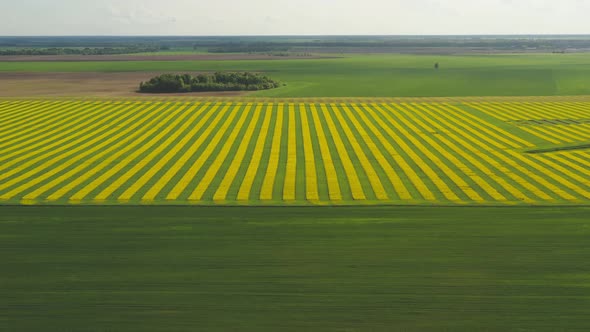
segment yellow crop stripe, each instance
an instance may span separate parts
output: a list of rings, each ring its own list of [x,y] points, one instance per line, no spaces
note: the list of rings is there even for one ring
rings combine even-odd
[[[262,200],[272,200],[275,180],[279,162],[281,144],[283,120],[284,116],[284,104],[280,103],[278,108],[274,133],[272,137],[272,143],[268,165],[261,189],[260,198]]]
[[[256,127],[260,117],[262,106],[260,103],[256,108],[254,112],[253,118],[250,123],[243,138],[240,140],[241,142],[231,163],[226,173],[213,197],[213,200],[218,201],[223,201],[227,199],[227,195],[230,188],[235,179],[244,159]]]
[[[325,104],[321,104],[320,106],[328,127],[330,133],[333,139],[337,151],[341,161],[351,189],[352,198],[355,200],[365,200],[366,198],[365,194],[351,159],[348,153],[348,151],[340,135],[337,130],[337,127],[330,114]]]
[[[299,104],[299,111],[302,130],[305,167],[306,198],[310,201],[315,201],[319,200],[319,196],[317,180],[316,164],[311,136],[310,127],[305,104]]]
[[[124,141],[130,143],[123,145],[121,141],[93,155],[82,164],[74,168],[23,197],[25,199],[34,199],[51,189],[58,186],[62,183],[66,182],[67,184],[59,189],[65,189],[74,188],[109,166],[109,169],[91,182],[77,194],[81,195],[72,199],[79,199],[86,198],[86,195],[104,182],[128,163],[133,160],[134,154],[138,155],[145,151],[151,147],[150,143],[144,143],[145,139],[162,127],[164,123],[176,115],[178,111],[171,112],[167,117],[155,125],[138,137],[140,131],[133,133],[134,140],[129,142],[129,137]],[[129,151],[134,151],[132,155],[124,159],[118,164],[113,164]],[[100,197],[97,199],[105,199],[108,197]],[[136,149],[137,145],[142,146]],[[114,151],[112,155],[107,155]],[[167,128],[164,128],[163,134]],[[92,168],[88,167],[94,165]]]
[[[5,153],[13,151],[32,150],[31,145],[39,146],[38,142],[45,142],[43,139],[48,138],[54,139],[63,137],[72,132],[70,127],[74,126],[84,120],[97,114],[95,109],[91,108],[95,104],[87,104],[81,107],[81,104],[77,103],[61,110],[74,112],[65,118],[49,111],[47,118],[39,121],[24,121],[27,125],[26,129],[18,125],[12,130],[2,131],[3,135],[2,142],[0,146]],[[83,112],[87,110],[91,110],[86,114]]]
[[[264,118],[254,150],[253,154],[241,185],[238,192],[237,199],[239,201],[246,201],[250,199],[250,194],[255,177],[259,170],[260,162],[262,158],[265,144],[270,128],[270,124],[273,112],[272,113],[273,105],[271,102],[266,108]]]
[[[495,200],[500,201],[506,201],[506,198],[493,187],[484,179],[475,172],[467,165],[457,158],[450,152],[436,141],[425,135],[422,138],[434,149],[438,151],[452,164],[456,165],[461,172],[467,177],[472,179],[476,184]],[[467,161],[483,166],[472,158],[467,154],[441,135],[437,135],[437,139],[459,155],[467,159]],[[456,183],[466,195],[475,201],[482,201],[481,196],[472,190],[469,190],[469,186],[463,181],[463,183],[457,181]],[[419,117],[406,111],[401,110],[403,114],[410,118],[418,124],[430,131],[434,130],[420,120]],[[416,111],[415,104],[401,104],[410,110]],[[419,129],[408,122],[408,126],[419,132]],[[416,112],[414,113],[418,114],[421,112]]]
[[[362,167],[365,172],[377,199],[380,200],[388,200],[389,198],[385,190],[377,173],[353,133],[342,115],[342,110],[338,108],[339,107],[334,104],[329,105],[333,108],[335,116],[339,122],[353,149]],[[351,113],[350,109],[346,106],[343,103],[341,107],[347,114]],[[368,139],[365,132],[365,140]],[[359,128],[356,125],[355,128]]]
[[[216,113],[221,104],[215,104],[199,122],[191,132],[191,134],[184,137],[180,144],[175,145],[152,169],[156,172],[161,169],[171,160],[178,155],[181,151],[207,122],[212,116],[216,114],[214,120],[208,125],[206,129],[192,145],[181,155],[178,158],[166,171],[150,188],[141,199],[146,202],[152,201],[180,170],[187,164],[189,160],[196,152],[213,131],[221,120],[226,111],[230,108],[228,104],[218,113]]]
[[[208,189],[218,173],[224,162],[227,158],[230,152],[232,147],[236,141],[241,130],[251,111],[252,104],[248,104],[245,109],[241,111],[241,115],[236,125],[232,129],[228,138],[222,142],[215,142],[215,144],[210,144],[204,154],[211,155],[216,147],[216,145],[221,144],[221,149],[207,170],[204,175],[188,198],[190,200],[197,201],[201,200],[206,190]],[[252,122],[254,122],[253,118]]]
[[[424,199],[430,201],[435,201],[436,198],[413,168],[408,163],[404,157],[400,154],[371,122],[365,114],[365,112],[359,111],[358,114],[364,122],[374,134],[384,147],[389,155],[390,155],[402,170],[422,197]],[[362,104],[362,106],[365,110],[389,136],[395,139],[399,138],[389,125],[379,118],[373,110],[366,104]],[[388,176],[393,177],[390,181],[397,183],[398,180],[394,177],[395,171],[388,172]],[[398,143],[405,152],[405,148],[409,148],[405,143],[400,140]]]
[[[296,198],[296,188],[297,166],[297,150],[296,137],[295,109],[294,104],[289,104],[288,109],[288,131],[287,160],[285,178],[283,193],[283,199],[286,201],[294,201]]]
[[[80,151],[84,151],[89,144],[80,145],[82,142],[101,133],[103,133],[97,138],[90,140],[90,145],[108,135],[109,131],[101,131],[93,132],[92,129],[101,127],[103,123],[108,121],[120,111],[117,111],[110,114],[100,121],[95,122],[79,135],[74,136],[75,139],[66,144],[60,145],[59,148],[50,150],[50,154],[46,154],[34,152],[30,153],[0,164],[0,170],[8,168],[14,165],[19,165],[7,171],[0,173],[0,180],[8,178],[40,162],[44,162],[41,165],[19,177],[21,179],[26,176],[33,176],[52,166],[52,165],[73,155]],[[13,180],[0,184],[0,190],[7,188],[21,181],[13,178]],[[53,148],[53,144],[61,144],[62,142],[58,141],[41,150]],[[138,118],[141,114],[136,114],[132,119]],[[54,157],[48,161],[43,161],[50,157]],[[133,107],[132,104],[129,108]]]
[[[460,202],[461,200],[456,194],[440,177],[433,169],[414,152],[414,148],[410,148],[400,137],[396,135],[395,140],[416,163],[432,181],[438,189],[445,197],[447,199],[454,202]],[[435,159],[431,152],[424,148],[421,143],[398,122],[391,114],[396,114],[396,110],[386,104],[382,104],[390,113],[387,112],[382,108],[376,104],[371,105],[380,112],[394,127],[404,137],[408,139],[411,143],[425,154],[425,156],[436,163]]]
[[[480,148],[476,147],[473,143],[483,144],[463,130],[462,134],[467,138],[468,142],[454,133],[462,131],[448,122],[443,118],[439,116],[435,116],[436,121],[431,119],[422,112],[420,118],[439,130],[443,131],[446,129],[440,125],[442,124],[453,130],[445,132],[453,141],[458,143],[459,145],[453,143],[443,137],[439,137],[439,139],[457,153],[462,155],[472,164],[497,183],[516,198],[522,201],[530,203],[536,202],[505,180],[503,176],[508,176],[513,178],[517,182],[526,182],[515,174],[508,174],[510,171],[492,158],[489,157],[487,153],[481,151]],[[478,161],[474,156],[478,156],[484,160],[488,166],[489,164],[504,173],[502,175],[498,175],[484,164]],[[498,195],[495,199],[500,200],[504,200]],[[423,110],[423,106],[417,105],[415,106]],[[466,153],[465,149],[471,153]]]
[[[233,108],[228,118],[224,121],[222,125],[212,138],[211,140],[202,153],[189,169],[166,196],[166,200],[176,200],[188,186],[191,181],[192,181],[213,152],[214,148],[218,145],[225,133],[228,129],[241,108],[241,104],[235,105],[238,107],[232,107],[231,103],[225,106],[223,113],[228,109]]]
[[[340,186],[338,180],[338,176],[333,161],[329,147],[318,113],[316,106],[312,104],[311,106],[311,113],[317,135],[318,142],[326,176],[328,188],[329,199],[332,201],[342,201],[342,196]]]
[[[9,199],[18,194],[49,178],[71,166],[77,162],[102,150],[106,147],[116,142],[123,144],[126,140],[119,140],[125,135],[141,125],[149,119],[148,117],[141,118],[142,113],[138,113],[132,118],[127,120],[121,124],[121,128],[126,128],[122,130],[119,128],[113,129],[99,136],[84,144],[76,144],[77,148],[73,149],[46,162],[43,167],[38,167],[12,180],[5,183],[6,187],[25,180],[28,180],[19,186],[2,195],[0,199]],[[46,170],[42,176],[37,176],[42,170]],[[59,166],[50,168],[49,167],[59,162]],[[156,104],[149,109],[143,111],[146,112],[158,105]],[[73,158],[66,159],[71,156]]]

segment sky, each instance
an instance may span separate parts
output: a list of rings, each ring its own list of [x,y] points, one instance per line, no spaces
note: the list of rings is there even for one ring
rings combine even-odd
[[[0,0],[0,35],[189,35],[193,36],[232,35],[426,35],[513,34],[590,34],[590,0],[247,0],[29,0]]]

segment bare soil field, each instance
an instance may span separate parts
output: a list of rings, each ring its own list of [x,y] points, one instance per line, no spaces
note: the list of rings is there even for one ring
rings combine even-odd
[[[474,102],[522,102],[543,101],[548,102],[571,101],[590,101],[590,96],[549,96],[473,97],[295,97],[291,98],[255,97],[249,92],[214,92],[192,93],[158,94],[144,94],[136,92],[138,88],[139,82],[147,80],[163,72],[67,72],[50,73],[40,72],[0,72],[0,99],[47,99],[60,98],[120,99],[132,100],[139,99],[175,100],[198,99],[216,101],[228,100],[249,102],[254,101],[261,103],[268,102],[307,103],[386,103],[431,102],[435,103],[446,102],[451,103]],[[199,74],[196,72],[188,72],[192,74]]]
[[[141,81],[146,81],[153,77],[163,73],[157,72],[132,72],[110,73],[93,72],[63,73],[21,72],[14,73],[8,72],[0,72],[0,98],[21,98],[25,97],[34,98],[73,97],[150,97],[167,96],[186,97],[190,96],[197,97],[220,97],[243,96],[248,92],[213,92],[181,94],[141,94],[136,92]]]
[[[87,61],[91,62],[102,61],[188,61],[241,60],[279,60],[302,59],[334,58],[326,56],[279,56],[259,54],[183,54],[181,55],[72,55],[38,56],[0,56],[0,62],[82,62]]]

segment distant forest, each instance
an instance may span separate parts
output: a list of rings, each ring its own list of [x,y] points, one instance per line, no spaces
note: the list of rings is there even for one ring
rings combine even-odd
[[[145,93],[175,93],[198,92],[225,91],[247,91],[266,90],[279,87],[281,83],[263,75],[245,72],[241,73],[226,73],[218,72],[214,74],[201,74],[194,76],[187,74],[180,75],[176,74],[164,74],[153,78],[146,82],[140,82],[139,91]]]
[[[590,35],[531,35],[497,36],[487,36],[208,36],[168,36],[164,37],[152,36],[131,36],[127,37],[115,36],[35,37],[0,37],[0,52],[5,55],[16,50],[42,49],[47,55],[68,54],[111,54],[153,52],[160,50],[190,50],[207,51],[211,53],[266,53],[287,52],[296,53],[323,52],[332,53],[336,52],[351,53],[359,52],[400,53],[422,51],[435,53],[439,52],[450,53],[466,51],[487,52],[558,52],[590,52]]]
[[[84,48],[61,48],[56,47],[48,48],[26,48],[4,49],[0,49],[0,56],[27,56],[50,55],[111,55],[130,54],[152,52],[158,52],[162,48],[158,46],[130,46],[128,47],[121,47],[115,48],[111,47],[93,48],[86,47]]]
[[[590,38],[577,40],[565,39],[454,39],[431,38],[417,39],[372,39],[368,36],[366,40],[329,39],[278,41],[231,41],[208,46],[207,50],[211,53],[260,53],[283,52],[330,52],[330,50],[337,52],[369,52],[390,53],[409,51],[419,49],[441,49],[495,51],[515,52],[540,51],[559,53],[563,53],[569,50],[573,51],[585,50],[590,52]],[[194,43],[193,49],[205,48],[207,43]]]

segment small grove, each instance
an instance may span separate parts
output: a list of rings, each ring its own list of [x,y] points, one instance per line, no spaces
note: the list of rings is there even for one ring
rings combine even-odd
[[[141,82],[139,88],[139,92],[150,93],[170,93],[224,91],[252,91],[273,89],[281,86],[281,83],[272,79],[267,76],[259,74],[246,72],[238,73],[228,73],[218,72],[213,74],[201,74],[194,76],[187,74],[164,74],[153,78],[146,82]]]

